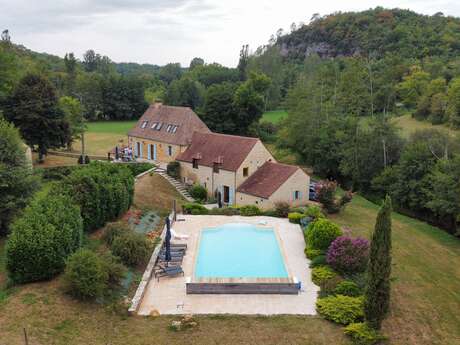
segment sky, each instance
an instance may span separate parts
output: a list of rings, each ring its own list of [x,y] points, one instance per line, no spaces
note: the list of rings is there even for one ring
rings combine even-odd
[[[57,55],[63,57],[66,52],[74,52],[79,59],[87,49],[92,49],[116,62],[133,62],[163,65],[170,62],[178,62],[187,67],[193,57],[201,57],[208,63],[216,62],[226,66],[235,67],[238,61],[239,51],[243,44],[249,44],[250,50],[254,50],[259,46],[267,43],[271,35],[281,28],[288,32],[292,22],[308,23],[313,14],[318,13],[323,15],[339,11],[358,11],[380,6],[388,8],[403,8],[426,14],[442,12],[446,15],[460,16],[460,0],[354,0],[350,1],[334,0],[307,1],[303,0],[109,0],[0,0],[0,29],[9,29],[12,41],[35,51]]]

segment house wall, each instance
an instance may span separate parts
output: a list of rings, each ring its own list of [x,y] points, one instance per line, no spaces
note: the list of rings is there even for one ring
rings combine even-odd
[[[236,173],[231,171],[220,169],[218,173],[214,173],[212,168],[204,165],[198,165],[198,169],[193,168],[192,163],[180,161],[181,171],[181,178],[184,183],[189,184],[198,183],[206,188],[209,196],[214,196],[217,191],[223,192],[222,186],[228,186],[230,189],[230,204],[234,204],[236,187],[235,183],[236,181]]]
[[[148,145],[156,145],[156,162],[162,162],[167,163],[175,160],[178,154],[184,151],[188,147],[186,146],[176,145],[142,138],[134,137],[128,137],[128,145],[136,155],[136,143],[139,142],[141,143],[141,154],[138,154],[138,157],[144,159],[149,160],[148,153],[149,152]],[[168,146],[172,146],[172,154],[171,157],[168,153]],[[152,151],[152,157],[154,155]]]
[[[309,199],[309,191],[310,177],[299,168],[294,174],[267,199],[258,197],[244,193],[237,192],[236,197],[236,204],[241,205],[255,205],[262,209],[269,209],[274,208],[274,204],[281,201],[286,202],[295,207],[305,205]],[[300,191],[300,199],[294,200],[294,191]]]
[[[267,161],[272,160],[270,161],[277,162],[274,158],[261,142],[262,141],[258,141],[254,146],[236,172],[236,189],[251,175],[261,166]],[[245,177],[243,174],[243,170],[247,167],[248,169],[248,176]]]

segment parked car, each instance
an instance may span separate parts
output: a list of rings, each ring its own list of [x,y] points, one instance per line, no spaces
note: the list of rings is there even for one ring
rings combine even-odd
[[[313,201],[318,201],[316,191],[317,182],[311,181],[309,187],[309,199]]]

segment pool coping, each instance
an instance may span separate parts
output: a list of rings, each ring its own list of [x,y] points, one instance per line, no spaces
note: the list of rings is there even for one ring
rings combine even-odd
[[[199,254],[199,250],[201,242],[202,230],[217,228],[217,226],[199,229],[198,238],[195,244],[195,247],[191,277],[186,277],[186,287],[187,293],[257,293],[279,293],[273,291],[278,291],[282,285],[296,288],[298,282],[297,278],[292,275],[292,272],[288,264],[283,242],[278,232],[277,226],[271,225],[271,226],[259,224],[244,223],[266,231],[270,230],[274,233],[283,262],[284,267],[287,273],[287,277],[210,277],[196,278],[195,275],[197,262]],[[257,285],[262,289],[258,292],[248,292],[244,290],[246,292],[229,292],[230,290],[226,289],[225,286],[231,286],[233,287],[238,284],[245,285]],[[209,292],[209,289],[204,289],[205,292],[200,292],[196,287],[201,284],[211,286],[223,285],[222,292]],[[263,292],[263,288],[268,288],[267,292]],[[289,290],[288,294],[293,294],[292,289]],[[232,224],[232,222],[228,222],[227,224]]]

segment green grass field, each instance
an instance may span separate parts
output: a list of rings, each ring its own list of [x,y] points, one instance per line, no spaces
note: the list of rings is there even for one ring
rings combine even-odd
[[[115,134],[126,135],[129,130],[137,123],[137,119],[132,121],[107,121],[87,122],[87,133],[108,133]]]
[[[276,110],[272,111],[268,111],[263,114],[261,119],[260,122],[270,122],[275,124],[279,122],[284,118],[287,117],[287,112],[284,110]]]
[[[460,130],[456,130],[448,127],[445,125],[433,125],[427,121],[420,121],[414,118],[409,114],[397,117],[393,120],[395,124],[401,128],[401,133],[405,138],[409,137],[413,133],[418,130],[431,129],[436,129],[444,131],[454,137],[456,136],[459,137],[460,135]]]

